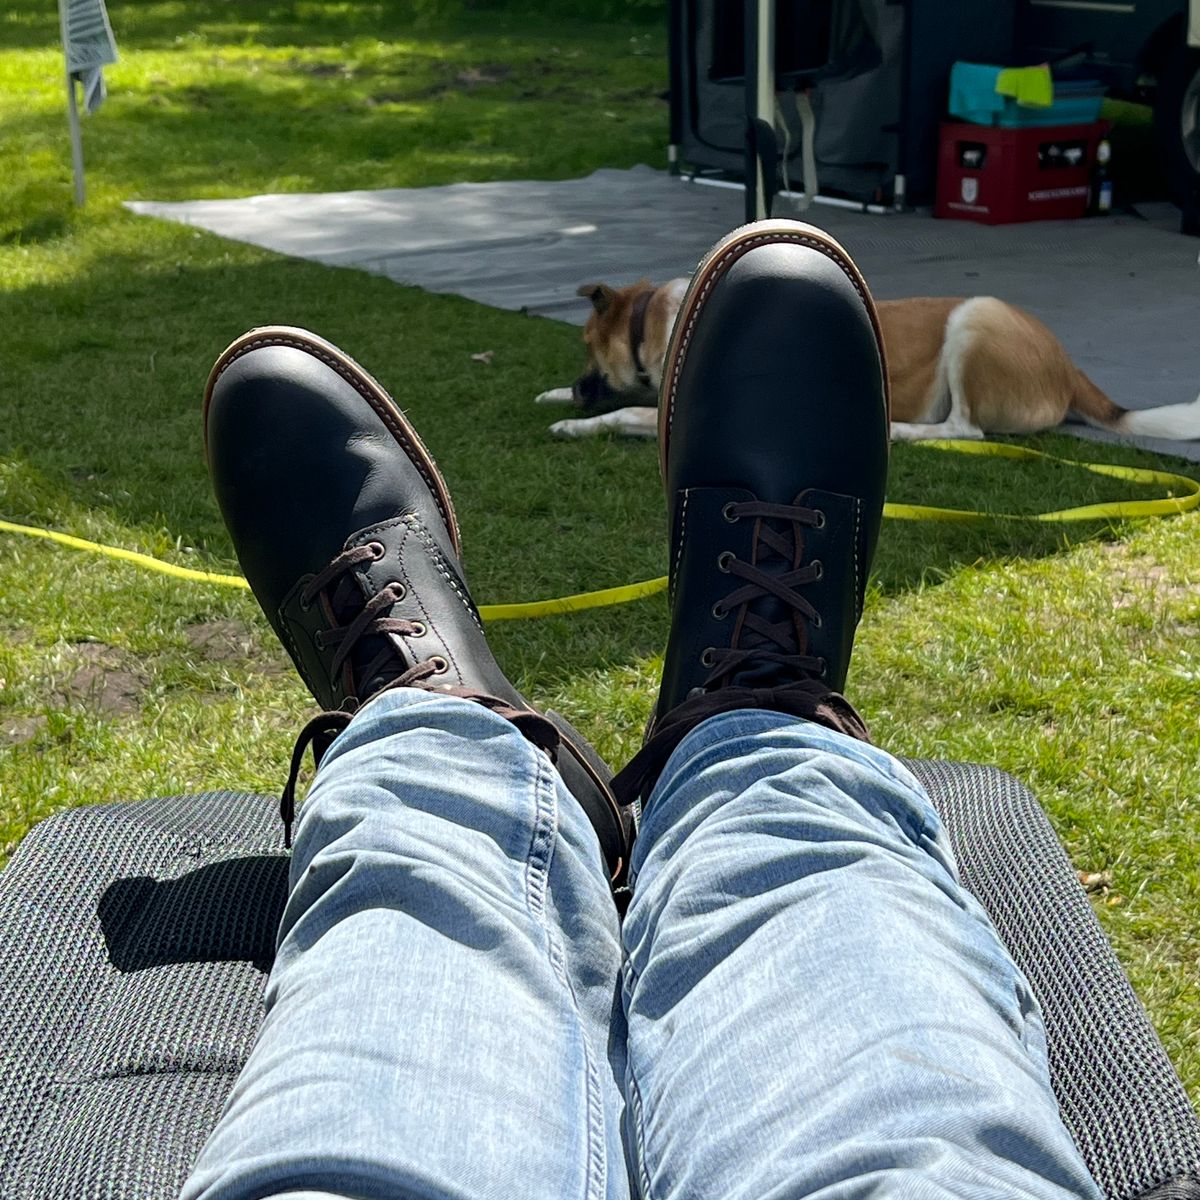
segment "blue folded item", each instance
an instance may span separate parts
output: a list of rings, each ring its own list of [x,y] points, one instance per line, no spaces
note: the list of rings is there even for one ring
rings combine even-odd
[[[1092,123],[1099,118],[1104,92],[1103,84],[1093,80],[1054,80],[1054,101],[1049,107],[1021,105],[1014,97],[997,94],[996,87],[999,77],[1006,68],[992,65],[958,62],[950,70],[949,115],[974,124],[1005,127],[1051,126]]]
[[[997,123],[997,117],[1004,112],[1006,97],[997,94],[996,86],[1002,67],[960,61],[953,64],[950,77],[949,113],[971,123],[990,125]]]

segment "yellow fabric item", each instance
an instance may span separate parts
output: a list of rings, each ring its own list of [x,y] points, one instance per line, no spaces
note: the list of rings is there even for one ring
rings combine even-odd
[[[1054,101],[1054,88],[1052,74],[1048,64],[1020,68],[1007,68],[1001,71],[996,80],[995,89],[998,94],[1015,98],[1018,104],[1028,107],[1051,107]]]

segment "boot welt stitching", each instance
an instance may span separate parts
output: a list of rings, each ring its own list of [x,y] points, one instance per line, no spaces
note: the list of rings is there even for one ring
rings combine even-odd
[[[864,302],[876,328],[877,340],[881,343],[873,307],[857,277],[857,272],[831,244],[808,235],[779,233],[762,235],[737,242],[728,248],[720,258],[707,266],[708,275],[694,304],[682,337],[673,372],[671,402],[668,413],[668,427],[673,416],[674,394],[684,355],[696,322],[709,293],[731,264],[731,260],[735,260],[760,244],[786,241],[805,246],[823,254],[838,266]]]

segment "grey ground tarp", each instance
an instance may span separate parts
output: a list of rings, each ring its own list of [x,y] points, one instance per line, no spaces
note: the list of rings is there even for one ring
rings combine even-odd
[[[329,265],[362,269],[432,291],[458,294],[488,305],[583,324],[589,307],[574,294],[581,282],[623,283],[688,275],[711,243],[741,222],[742,192],[688,183],[647,167],[600,171],[580,180],[516,181],[310,195],[281,195],[182,203],[130,202],[130,209]],[[872,215],[816,205],[804,218],[829,230],[855,255],[877,297],[992,294],[1026,307],[1050,324],[1080,366],[1122,406],[1139,408],[1192,400],[1200,389],[1200,340],[1196,334],[1200,298],[1197,241],[1178,235],[1178,211],[1166,205],[1109,218],[996,227],[933,219],[926,213]],[[1146,442],[1142,445],[1200,460],[1200,443]],[[780,199],[775,215],[789,215],[788,201]],[[531,380],[532,392],[557,381]]]

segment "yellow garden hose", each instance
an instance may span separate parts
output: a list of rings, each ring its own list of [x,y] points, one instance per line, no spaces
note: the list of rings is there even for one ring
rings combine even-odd
[[[1029,461],[1044,460],[1067,464],[1097,474],[1136,483],[1158,485],[1178,494],[1158,499],[1104,502],[1030,515],[985,512],[902,504],[884,504],[884,516],[891,519],[967,522],[985,519],[1052,523],[1100,520],[1117,520],[1176,515],[1200,506],[1200,481],[1168,472],[1067,459],[1011,444],[980,441],[940,440],[924,442],[923,446],[969,454]],[[485,621],[513,620],[573,612],[632,601],[665,590],[668,578],[664,577],[546,600],[504,604],[480,605],[479,612]],[[71,548],[99,554],[185,580],[246,589],[249,585],[241,576],[198,570],[177,565],[142,553],[87,540],[54,530],[18,524],[0,519],[0,531],[43,539]]]

